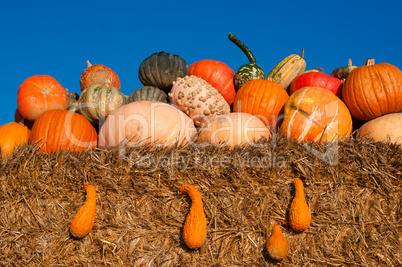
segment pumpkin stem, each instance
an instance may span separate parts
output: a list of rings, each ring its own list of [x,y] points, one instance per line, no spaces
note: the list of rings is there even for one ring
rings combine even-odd
[[[303,59],[304,57],[304,48],[302,48],[302,52],[300,57]]]
[[[252,64],[256,64],[256,60],[254,56],[248,47],[243,43],[236,37],[231,33],[229,33],[229,40],[233,42],[234,44],[240,48],[247,57],[251,65]]]
[[[267,77],[266,80],[271,81],[273,81],[273,78],[271,77]]]
[[[368,58],[366,61],[364,66],[370,66],[375,65],[375,59],[371,58]]]
[[[314,69],[319,70],[323,73],[325,74],[325,70],[323,68],[319,67],[315,67]]]
[[[87,62],[87,66],[88,68],[92,66],[92,65],[89,61],[88,59]]]
[[[348,67],[351,67],[352,65],[352,60],[350,58],[348,61]]]

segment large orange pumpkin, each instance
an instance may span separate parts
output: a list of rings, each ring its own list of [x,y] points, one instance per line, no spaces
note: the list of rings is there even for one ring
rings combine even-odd
[[[17,96],[18,111],[24,118],[31,121],[35,121],[39,115],[48,110],[55,109],[66,109],[68,102],[68,97],[66,91],[56,79],[47,75],[36,75],[25,79],[18,89]]]
[[[113,111],[106,119],[99,132],[99,148],[128,147],[133,147],[147,145],[154,147],[168,147],[185,145],[194,141],[198,135],[192,119],[179,109],[166,103],[149,101],[135,101],[119,108]]]
[[[267,140],[272,136],[269,130],[261,120],[251,114],[235,112],[237,113],[233,113],[225,114],[213,117],[205,127],[201,128],[198,139],[198,143],[209,143],[217,145],[226,145],[233,149],[236,145],[251,144],[263,138]]]
[[[236,94],[234,83],[234,78],[235,72],[226,64],[220,61],[204,59],[194,63],[190,65],[189,70],[189,76],[193,75],[203,79],[209,83],[213,87],[222,95],[229,105],[230,105],[234,102],[234,98]]]
[[[237,92],[233,105],[233,112],[242,112],[254,115],[261,119],[270,129],[274,131],[278,125],[278,117],[289,96],[284,88],[277,83],[270,80],[258,79],[254,79],[243,85]]]
[[[300,142],[320,142],[324,143],[328,141],[333,141],[347,137],[351,134],[352,128],[352,118],[349,111],[346,106],[337,96],[327,89],[320,87],[305,87],[298,90],[291,95],[284,108],[284,119],[279,131],[287,138],[292,138]]]
[[[29,142],[38,145],[40,151],[48,153],[53,153],[62,150],[68,150],[78,152],[97,146],[97,134],[95,129],[85,117],[79,114],[66,110],[49,110],[40,115],[33,125],[29,139]]]
[[[15,122],[11,122],[4,125],[0,126],[0,142],[1,154],[4,158],[11,154],[18,145],[22,145],[28,143],[28,139],[30,131],[27,127],[20,123]]]
[[[354,118],[360,121],[367,121],[381,116],[382,115],[402,111],[402,73],[400,69],[388,63],[383,63],[375,64],[374,59],[368,59],[364,66],[354,69],[347,77],[343,86],[342,93],[343,100],[349,109],[353,117]]]

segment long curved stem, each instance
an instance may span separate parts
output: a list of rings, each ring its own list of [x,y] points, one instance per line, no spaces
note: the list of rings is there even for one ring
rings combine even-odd
[[[243,43],[235,36],[231,33],[229,33],[229,40],[231,41],[240,48],[247,57],[251,65],[252,64],[256,64],[256,60],[254,56],[248,47]]]

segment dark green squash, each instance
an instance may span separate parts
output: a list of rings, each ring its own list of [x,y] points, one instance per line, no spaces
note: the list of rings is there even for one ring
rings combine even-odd
[[[234,80],[236,92],[239,89],[247,82],[254,79],[265,79],[265,73],[263,69],[258,65],[254,56],[248,47],[243,44],[240,40],[231,33],[229,33],[229,40],[231,41],[239,47],[247,57],[250,63],[244,65],[239,68],[235,74]]]
[[[92,84],[86,89],[82,92],[78,101],[78,107],[79,113],[85,117],[90,122],[94,125],[99,125],[116,109],[126,104],[128,104],[128,100],[124,94],[119,91],[116,87],[98,84]]]
[[[188,65],[184,59],[179,56],[163,52],[157,52],[159,53],[154,53],[142,62],[139,68],[139,79],[141,83],[145,86],[153,86],[159,88],[167,93],[169,92],[171,88],[173,83],[177,78],[181,78],[187,75],[189,69]]]
[[[153,86],[146,86],[139,88],[130,94],[129,98],[129,102],[142,101],[153,101],[167,103],[167,95],[165,92],[158,88]]]
[[[331,76],[335,77],[341,80],[345,80],[348,75],[349,75],[351,71],[357,68],[358,68],[358,66],[354,66],[352,65],[352,61],[350,58],[348,61],[348,66],[337,68],[331,73]]]

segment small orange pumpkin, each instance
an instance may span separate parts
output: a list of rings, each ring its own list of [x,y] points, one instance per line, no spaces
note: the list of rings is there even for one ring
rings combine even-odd
[[[95,84],[95,83],[103,85],[116,87],[120,92],[121,84],[118,75],[110,68],[100,64],[96,64],[92,65],[88,59],[87,64],[88,67],[82,72],[80,79],[80,84],[81,92],[88,88],[91,84]]]
[[[344,139],[350,135],[352,130],[352,118],[349,111],[346,106],[337,96],[327,89],[320,87],[305,87],[296,91],[291,95],[284,108],[284,119],[279,132],[286,137],[294,139],[301,143],[302,141],[311,142],[324,143],[328,141],[332,141]]]
[[[368,59],[364,66],[354,69],[347,77],[344,83],[342,91],[342,98],[349,109],[353,118],[360,121],[367,121],[381,116],[385,114],[398,112],[402,111],[402,73],[400,69],[388,63],[383,63],[375,64],[374,59]]]
[[[289,246],[288,242],[284,236],[280,227],[276,222],[273,227],[271,236],[268,239],[266,243],[266,247],[268,254],[273,260],[280,261],[284,259],[287,255],[288,254]]]
[[[18,145],[22,145],[28,143],[28,139],[30,131],[27,127],[20,123],[15,122],[11,122],[4,125],[0,126],[0,142],[1,154],[4,158],[10,155]]]
[[[66,110],[49,110],[40,115],[33,125],[29,139],[30,143],[38,145],[41,152],[52,153],[62,150],[68,150],[78,152],[97,146],[97,134],[95,129],[85,117],[79,114]]]
[[[47,75],[36,75],[26,79],[18,88],[17,99],[18,109],[23,118],[31,121],[35,121],[37,117],[47,110],[55,109],[59,109],[61,110],[66,109],[68,102],[68,97],[66,91],[56,79]]]
[[[233,112],[242,112],[251,114],[261,119],[273,132],[279,124],[278,119],[279,115],[289,96],[285,89],[275,82],[271,80],[257,79],[249,81],[240,88],[237,93],[233,105]]]

